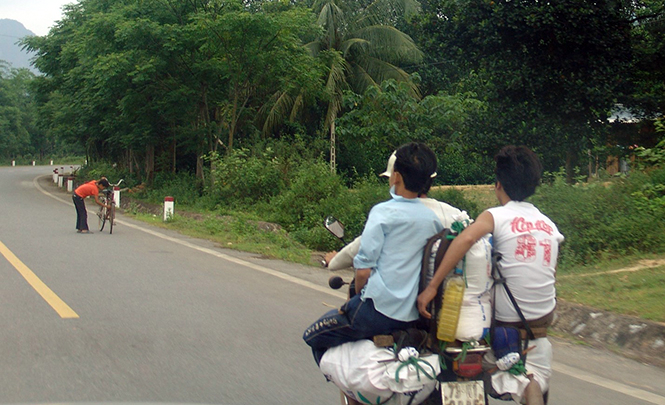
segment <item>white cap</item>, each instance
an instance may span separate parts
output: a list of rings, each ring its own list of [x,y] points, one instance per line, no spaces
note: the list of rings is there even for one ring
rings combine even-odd
[[[394,151],[389,158],[387,165],[386,171],[380,174],[379,176],[388,177],[392,175],[396,158],[396,151]],[[435,178],[437,176],[437,172],[435,172],[430,175],[431,178]]]
[[[386,171],[380,174],[379,176],[388,177],[392,176],[394,166],[396,159],[396,151],[394,151],[391,155],[388,160]]]

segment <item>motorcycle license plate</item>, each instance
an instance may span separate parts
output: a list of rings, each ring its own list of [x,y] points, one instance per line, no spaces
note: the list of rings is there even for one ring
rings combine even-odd
[[[468,381],[464,382],[441,382],[441,395],[443,405],[466,405],[470,404],[477,405],[484,405],[484,388],[483,381]]]

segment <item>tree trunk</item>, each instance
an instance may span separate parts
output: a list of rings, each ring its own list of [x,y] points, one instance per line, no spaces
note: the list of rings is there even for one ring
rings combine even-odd
[[[236,121],[237,123],[236,117],[238,106],[238,91],[237,88],[234,92],[234,95],[232,111],[229,128],[229,135],[227,149],[227,153],[231,152],[233,148],[233,143],[236,126]]]
[[[128,170],[130,174],[133,174],[132,168],[131,155],[131,148],[129,149],[127,149],[125,155],[126,163]]]
[[[176,131],[173,125],[172,124],[171,130],[173,135],[172,142],[172,173],[174,174],[176,173],[177,155],[177,144]]]
[[[335,113],[331,119],[330,128],[330,163],[331,173],[334,174],[336,173],[336,144],[335,121],[336,115]]]
[[[574,184],[575,180],[575,169],[577,162],[577,151],[571,147],[567,149],[566,158],[565,168],[566,174],[566,180],[568,184]]]
[[[197,153],[196,168],[196,178],[203,183],[205,181],[204,177],[203,166],[203,162],[202,155],[200,152],[198,155]]]
[[[152,185],[154,178],[155,156],[155,149],[154,145],[147,145],[146,150],[145,164],[146,176],[146,180],[148,184]]]

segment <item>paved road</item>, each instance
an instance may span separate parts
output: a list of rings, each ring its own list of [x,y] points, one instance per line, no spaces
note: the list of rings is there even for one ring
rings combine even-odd
[[[336,404],[339,392],[320,375],[300,337],[303,328],[332,305],[340,305],[343,296],[325,287],[326,270],[258,258],[253,255],[221,249],[206,241],[196,240],[120,217],[113,233],[75,234],[75,212],[69,196],[39,176],[50,175],[50,167],[0,167],[0,253],[0,325],[0,403],[111,402],[168,402],[225,404]],[[665,372],[604,353],[557,341],[551,404],[665,404]]]

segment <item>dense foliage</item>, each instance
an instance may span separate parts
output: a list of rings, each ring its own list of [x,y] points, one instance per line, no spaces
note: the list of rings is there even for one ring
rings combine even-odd
[[[81,145],[90,162],[102,160],[120,165],[150,183],[157,172],[192,172],[199,182],[213,186],[214,176],[206,178],[206,156],[211,153],[229,154],[236,146],[261,154],[266,141],[300,139],[310,143],[316,158],[337,163],[348,181],[378,171],[380,161],[404,138],[418,139],[434,145],[447,168],[443,182],[486,182],[488,174],[482,169],[500,146],[509,143],[527,144],[537,151],[551,172],[564,165],[570,182],[577,167],[587,168],[583,156],[591,151],[598,156],[610,153],[602,150],[639,139],[642,147],[655,145],[653,136],[638,136],[637,130],[653,133],[653,126],[632,126],[632,136],[615,139],[607,118],[618,102],[639,117],[659,116],[665,106],[665,79],[659,66],[662,58],[665,4],[654,0],[635,2],[626,0],[539,2],[516,1],[392,0],[358,1],[343,0],[257,1],[228,0],[172,2],[125,0],[118,2],[84,0],[66,7],[64,17],[45,37],[25,38],[24,45],[38,54],[35,65],[44,74],[33,80],[35,108],[29,113],[44,137],[53,143]],[[385,79],[396,81],[386,88]]]
[[[663,214],[662,140],[658,142],[665,102],[665,76],[662,69],[665,50],[665,4],[660,0],[625,0],[537,2],[508,0],[302,0],[122,1],[83,0],[65,7],[64,18],[44,37],[25,38],[24,45],[38,55],[34,63],[43,75],[3,68],[0,72],[0,158],[49,155],[81,149],[90,163],[81,173],[93,177],[124,178],[146,198],[159,201],[166,192],[189,206],[226,212],[244,209],[265,220],[278,222],[297,239],[319,249],[333,242],[320,227],[321,218],[333,213],[346,223],[351,234],[359,233],[370,206],[387,197],[387,186],[376,179],[391,152],[405,141],[422,141],[433,147],[440,161],[436,184],[475,184],[492,182],[492,156],[504,144],[527,144],[539,154],[549,172],[566,172],[544,188],[536,198],[562,227],[568,238],[563,257],[570,261],[586,260],[601,252],[644,251],[662,246],[662,240],[631,224],[654,224]],[[574,185],[576,176],[586,178],[594,172],[587,156],[602,166],[609,155],[639,159],[629,177],[606,184]],[[628,123],[607,120],[620,103],[631,115]],[[477,208],[458,194],[447,197],[477,214]]]
[[[0,61],[0,160],[7,162],[11,160],[28,161],[34,159],[38,159],[46,153],[51,152],[49,142],[43,137],[43,133],[37,126],[35,111],[35,100],[29,86],[34,76],[28,69],[12,69]]]

